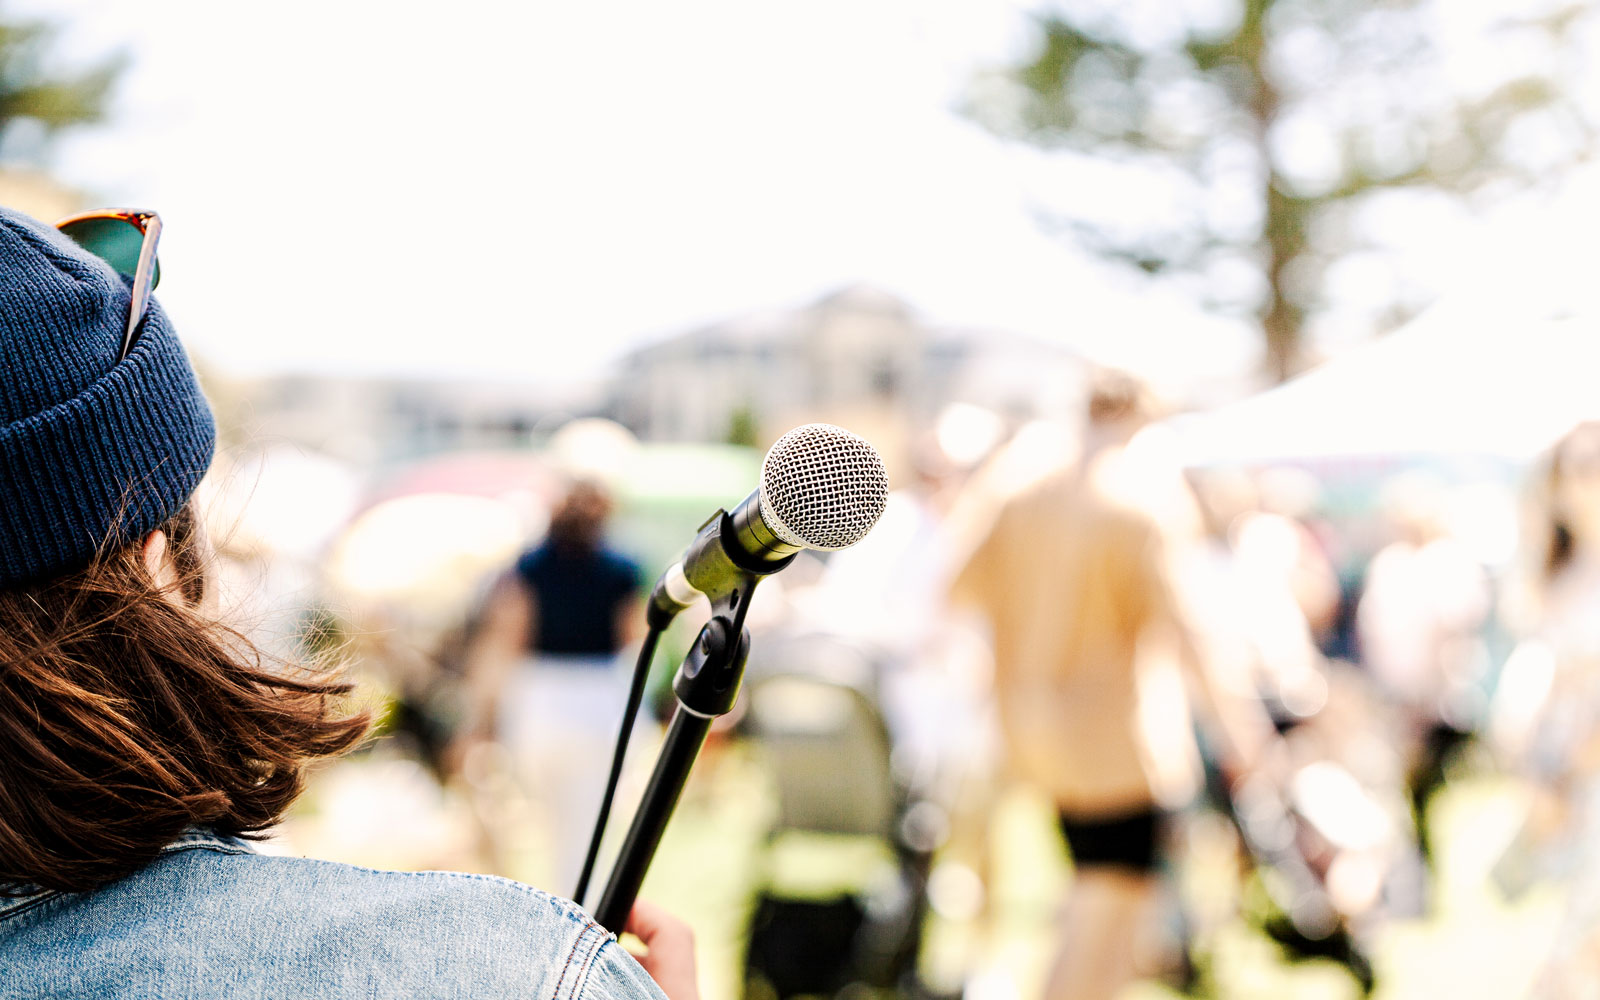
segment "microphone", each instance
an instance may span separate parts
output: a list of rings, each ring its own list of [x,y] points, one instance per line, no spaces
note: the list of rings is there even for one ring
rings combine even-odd
[[[889,481],[881,458],[866,440],[835,426],[817,423],[799,426],[780,437],[763,459],[759,487],[730,512],[718,510],[698,530],[695,538],[654,587],[645,613],[650,630],[641,649],[606,788],[574,899],[582,904],[598,852],[656,640],[673,619],[702,595],[710,600],[713,613],[675,677],[672,688],[678,703],[652,774],[595,913],[600,925],[620,932],[713,719],[733,709],[751,640],[744,623],[752,591],[762,578],[788,566],[802,549],[838,550],[862,540],[886,507]]]
[[[695,540],[654,585],[647,608],[647,625],[661,630],[703,594],[715,604],[735,593],[747,573],[764,577],[785,568],[800,550],[836,551],[863,539],[885,509],[889,483],[883,462],[871,444],[857,435],[833,425],[815,422],[792,429],[774,444],[763,459],[759,487],[730,512],[719,511],[701,526]]]

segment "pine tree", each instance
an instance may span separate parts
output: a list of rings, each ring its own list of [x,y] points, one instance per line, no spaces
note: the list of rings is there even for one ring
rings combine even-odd
[[[1483,51],[1469,54],[1453,30],[1460,18],[1444,0],[1136,0],[1066,0],[1037,18],[1033,50],[1019,63],[981,75],[967,101],[970,115],[1000,136],[1118,169],[1117,184],[1145,185],[1152,202],[1173,206],[1166,219],[1136,224],[1082,207],[1045,217],[1092,251],[1160,279],[1182,280],[1211,308],[1254,317],[1264,334],[1268,372],[1281,381],[1304,365],[1304,328],[1329,302],[1327,277],[1340,260],[1375,249],[1362,215],[1384,193],[1427,190],[1475,206],[1523,186],[1548,182],[1593,148],[1597,109],[1587,101],[1581,40],[1600,20],[1591,4],[1528,0],[1538,14],[1501,18],[1477,35]],[[1372,326],[1394,325],[1422,303],[1402,291]]]

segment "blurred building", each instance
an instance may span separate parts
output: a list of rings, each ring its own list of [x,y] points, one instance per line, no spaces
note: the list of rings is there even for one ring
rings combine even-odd
[[[1027,337],[995,331],[941,326],[924,321],[906,302],[874,287],[856,286],[840,290],[802,308],[747,314],[686,332],[632,351],[620,360],[608,394],[608,414],[645,440],[712,441],[748,439],[763,442],[797,423],[825,420],[864,430],[895,431],[930,426],[941,409],[953,400],[974,403],[1008,416],[1052,415],[1069,411],[1081,387],[1082,359],[1065,349]]]
[[[573,416],[594,413],[599,397],[598,387],[586,385],[556,387],[450,379],[365,378],[307,374],[286,374],[247,379],[204,378],[206,390],[217,410],[225,439],[241,444],[291,444],[362,464],[402,460],[443,452],[527,448]]]
[[[571,417],[601,416],[616,420],[644,441],[766,444],[793,425],[819,420],[837,423],[870,437],[888,456],[903,456],[907,444],[934,426],[941,411],[952,402],[972,403],[1014,420],[1074,413],[1083,381],[1083,360],[1064,348],[1018,334],[932,324],[919,317],[906,302],[879,290],[860,285],[835,292],[806,307],[737,317],[638,348],[619,359],[608,382],[543,385],[438,379],[286,374],[240,379],[202,370],[206,389],[217,409],[226,441],[245,445],[290,444],[360,464],[383,464],[442,452],[534,449]]]

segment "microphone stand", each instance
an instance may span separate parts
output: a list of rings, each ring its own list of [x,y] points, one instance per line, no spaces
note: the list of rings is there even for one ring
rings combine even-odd
[[[733,709],[750,649],[750,635],[744,624],[750,597],[760,578],[788,565],[790,558],[776,564],[728,568],[725,577],[705,585],[713,594],[712,614],[675,676],[673,688],[678,704],[651,777],[594,914],[598,924],[620,934],[706,736],[715,719]],[[720,511],[702,529],[697,545],[734,530],[731,517]]]

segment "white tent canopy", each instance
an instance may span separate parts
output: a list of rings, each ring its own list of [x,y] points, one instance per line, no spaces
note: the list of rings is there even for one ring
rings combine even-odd
[[[1482,244],[1462,247],[1449,263],[1461,277],[1456,290],[1405,328],[1355,349],[1290,382],[1241,401],[1175,422],[1188,464],[1262,464],[1279,460],[1415,456],[1483,456],[1516,460],[1530,459],[1580,420],[1600,417],[1600,255],[1594,252],[1594,225],[1600,217],[1600,170],[1575,179],[1553,204],[1509,210],[1486,227]]]
[[[1466,316],[1451,308],[1438,308],[1405,329],[1341,357],[1294,381],[1231,405],[1180,421],[1177,426],[1188,465],[1259,464],[1280,460],[1423,455],[1474,455],[1520,460],[1531,458],[1580,420],[1600,417],[1600,323],[1587,317],[1535,322],[1508,317]]]

